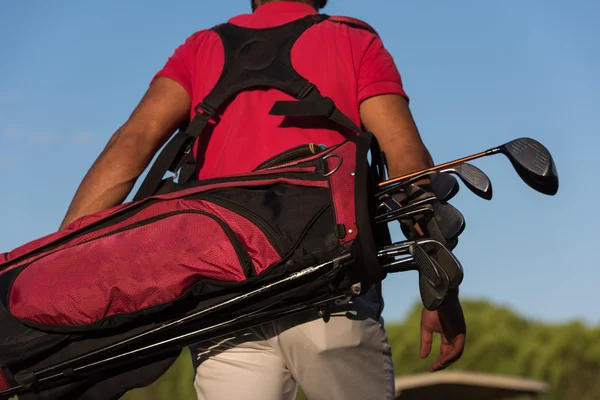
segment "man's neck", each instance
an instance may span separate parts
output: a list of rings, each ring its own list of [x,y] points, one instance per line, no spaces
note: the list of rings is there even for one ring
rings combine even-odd
[[[252,7],[255,12],[257,8],[263,5],[273,3],[280,3],[291,2],[305,4],[317,10],[316,3],[314,0],[252,0]],[[257,2],[259,3],[257,6]]]

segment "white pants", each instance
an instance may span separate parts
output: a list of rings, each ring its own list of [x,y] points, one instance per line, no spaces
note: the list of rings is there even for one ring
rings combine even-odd
[[[380,316],[382,301],[374,289],[348,304],[330,308],[330,318],[327,323],[314,311],[306,312],[271,322],[232,337],[225,337],[191,347],[196,374],[194,384],[199,400],[226,400],[231,399],[260,400],[294,400],[299,384],[309,400],[394,400],[394,374],[390,347]]]

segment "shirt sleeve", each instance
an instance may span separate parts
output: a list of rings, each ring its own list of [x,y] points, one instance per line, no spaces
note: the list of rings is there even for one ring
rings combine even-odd
[[[193,97],[193,76],[196,72],[196,57],[198,45],[203,35],[203,31],[199,31],[187,38],[183,44],[179,45],[168,59],[162,69],[157,72],[151,80],[150,85],[157,77],[165,77],[173,80],[179,83],[188,93],[191,100]]]
[[[380,95],[390,94],[394,94],[402,96],[408,100],[409,99],[404,89],[401,76],[392,56],[384,46],[382,41],[377,35],[371,34],[367,42],[365,50],[363,51],[358,70],[358,104],[369,98]]]

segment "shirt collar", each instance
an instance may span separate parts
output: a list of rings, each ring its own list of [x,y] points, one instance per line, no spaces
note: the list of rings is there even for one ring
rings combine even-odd
[[[254,13],[255,15],[274,14],[298,14],[305,15],[318,14],[317,10],[308,4],[294,1],[287,1],[279,1],[267,3],[257,8],[257,9]]]

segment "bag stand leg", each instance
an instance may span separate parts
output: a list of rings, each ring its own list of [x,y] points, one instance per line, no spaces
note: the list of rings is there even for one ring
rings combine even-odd
[[[125,365],[157,361],[177,355],[184,347],[225,334],[233,333],[253,326],[307,310],[326,306],[348,296],[347,293],[330,297],[324,300],[310,301],[300,305],[290,305],[272,309],[278,302],[271,303],[261,309],[187,332],[183,330],[193,323],[198,324],[200,319],[253,299],[259,295],[267,294],[320,273],[319,278],[339,272],[351,255],[346,254],[331,261],[305,269],[280,280],[202,310],[117,343],[35,372],[21,372],[19,381],[25,381],[20,385],[0,392],[0,400],[28,392],[35,386],[35,391],[53,388],[74,381],[92,377],[100,371],[115,368],[121,368]],[[178,334],[174,337],[169,337],[173,332]],[[149,343],[153,339],[158,341]],[[134,347],[137,343],[141,347]]]

